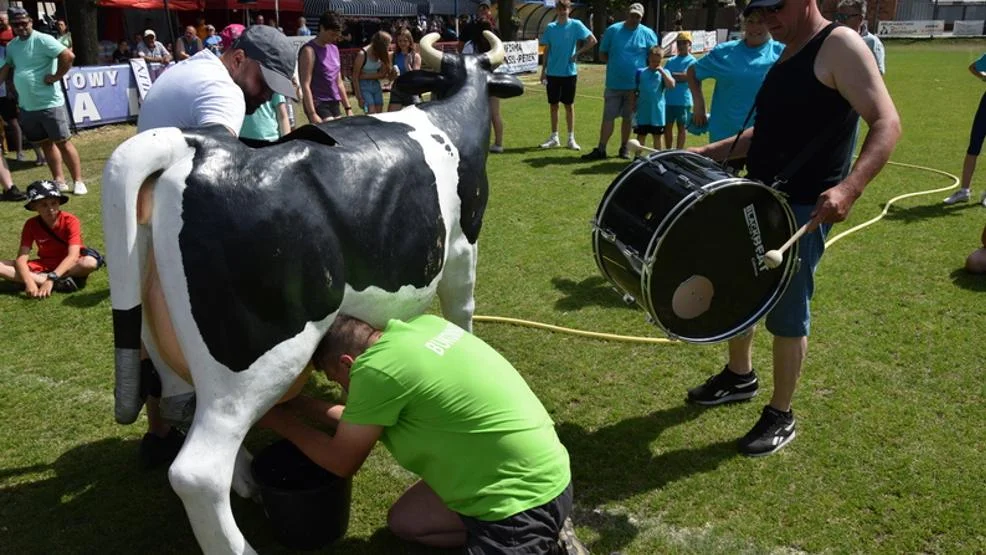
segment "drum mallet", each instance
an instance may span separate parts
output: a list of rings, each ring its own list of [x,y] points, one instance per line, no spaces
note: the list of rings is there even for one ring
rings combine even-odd
[[[794,244],[806,231],[808,224],[807,222],[806,224],[800,227],[788,241],[783,244],[779,249],[767,251],[764,258],[765,265],[771,269],[777,268],[782,264],[784,252]]]
[[[626,144],[629,151],[635,154],[641,152],[653,153],[660,152],[659,150],[647,147],[643,145],[636,139],[630,139]]]

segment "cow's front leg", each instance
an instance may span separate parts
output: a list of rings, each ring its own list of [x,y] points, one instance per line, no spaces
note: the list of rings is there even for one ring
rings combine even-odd
[[[229,493],[232,481],[234,466],[243,439],[252,422],[252,411],[236,410],[236,403],[219,403],[214,396],[204,396],[201,387],[198,391],[198,401],[192,427],[181,451],[169,470],[169,478],[173,488],[182,500],[199,545],[205,554],[250,554],[255,553],[237,527],[232,512]]]
[[[475,307],[474,295],[477,255],[477,245],[469,243],[461,232],[452,235],[449,246],[442,277],[438,285],[438,295],[444,317],[467,331],[472,331],[472,319]]]

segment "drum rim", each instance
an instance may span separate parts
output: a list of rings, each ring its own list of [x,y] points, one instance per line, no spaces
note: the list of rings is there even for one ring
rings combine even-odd
[[[779,201],[788,220],[791,235],[797,228],[797,221],[790,205],[779,191],[760,182],[744,178],[734,177],[710,183],[702,187],[702,191],[694,191],[682,200],[660,224],[644,256],[641,274],[641,288],[645,310],[651,318],[654,324],[663,330],[670,338],[697,344],[710,344],[726,341],[743,333],[758,321],[775,306],[792,281],[799,261],[799,242],[795,242],[789,249],[784,259],[783,278],[768,301],[741,324],[735,328],[715,336],[705,337],[688,337],[672,332],[658,315],[654,307],[650,286],[654,258],[663,243],[666,230],[672,228],[685,211],[677,208],[687,200],[700,195],[710,194],[716,190],[734,185],[753,185],[767,190]]]

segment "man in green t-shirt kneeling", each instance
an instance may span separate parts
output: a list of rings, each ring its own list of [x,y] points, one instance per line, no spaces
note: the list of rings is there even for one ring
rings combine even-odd
[[[511,364],[483,341],[442,318],[427,314],[406,321],[390,320],[382,331],[360,320],[340,314],[312,356],[313,365],[348,391],[347,405],[333,405],[303,396],[271,410],[258,424],[270,428],[294,443],[317,464],[342,477],[355,474],[379,439],[402,466],[421,477],[390,509],[387,526],[400,538],[446,549],[465,545],[467,554],[588,553],[575,536],[569,518],[573,497],[568,453],[558,438],[547,411]],[[301,422],[294,410],[325,424],[338,424],[333,437]]]

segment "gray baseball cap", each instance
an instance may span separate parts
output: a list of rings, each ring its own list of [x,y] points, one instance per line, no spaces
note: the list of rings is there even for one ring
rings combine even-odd
[[[247,57],[258,62],[265,80],[271,90],[291,99],[296,99],[295,88],[292,81],[297,61],[297,54],[296,49],[283,33],[273,27],[265,25],[253,25],[245,30],[233,44],[232,49],[242,49]]]

